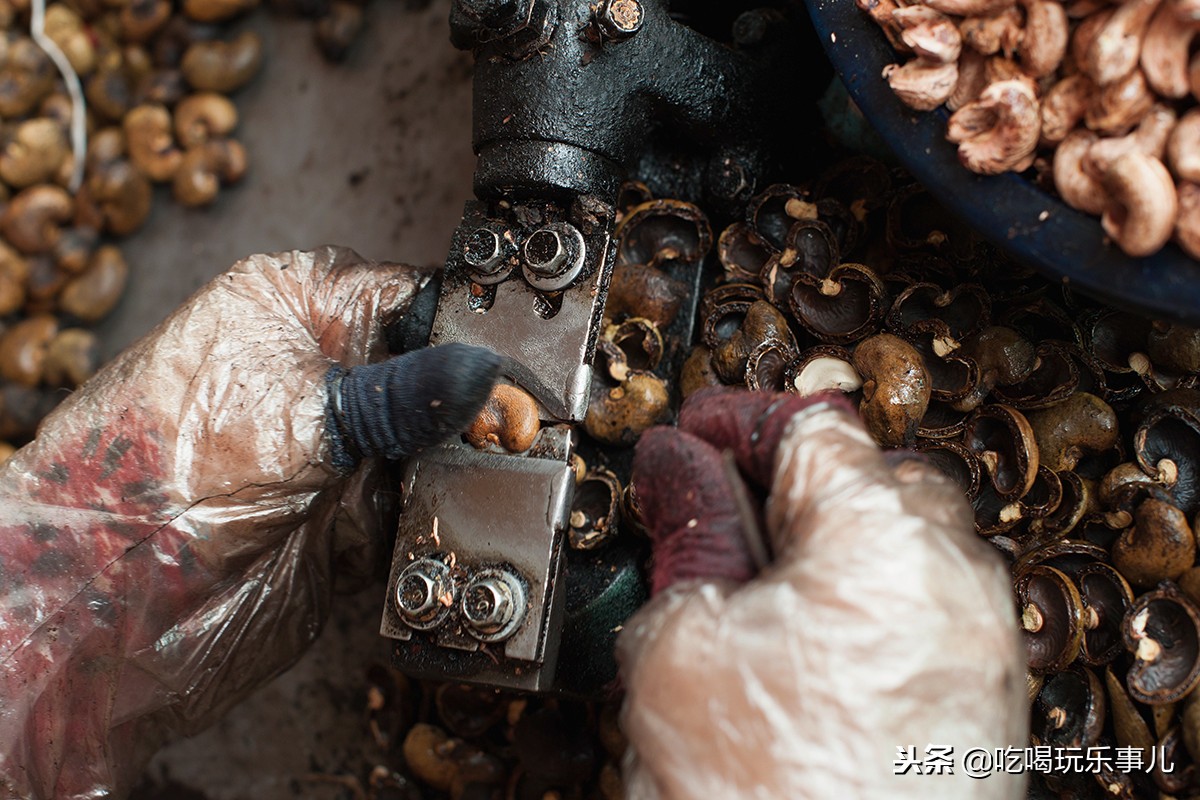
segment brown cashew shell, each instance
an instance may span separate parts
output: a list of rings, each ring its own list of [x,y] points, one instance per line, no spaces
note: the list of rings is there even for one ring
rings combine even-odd
[[[1143,501],[1134,511],[1134,524],[1124,532],[1112,546],[1112,563],[1131,584],[1140,588],[1149,588],[1163,580],[1175,580],[1194,564],[1196,553],[1196,543],[1194,535],[1183,513],[1170,503],[1152,497]]]
[[[247,83],[258,71],[262,63],[263,53],[262,41],[257,34],[247,31],[229,42],[215,41],[200,41],[189,46],[183,56],[180,67],[186,80],[194,89],[229,94]]]
[[[863,380],[863,398],[860,404],[860,412],[868,430],[882,447],[897,447],[911,445],[915,439],[918,427],[929,405],[931,394],[931,382],[919,352],[910,344],[891,334],[878,334],[861,342],[853,353],[852,364]]]

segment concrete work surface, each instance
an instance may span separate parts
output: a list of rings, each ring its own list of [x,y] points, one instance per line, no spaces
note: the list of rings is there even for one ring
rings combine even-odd
[[[312,42],[312,23],[259,13],[243,24],[262,32],[266,47],[266,65],[252,84],[234,96],[241,115],[239,133],[249,152],[251,170],[241,185],[223,191],[215,207],[198,211],[182,210],[161,191],[148,225],[122,244],[133,271],[127,297],[98,331],[110,356],[149,330],[196,289],[244,255],[332,243],[350,246],[369,258],[440,265],[470,189],[474,160],[470,146],[470,55],[453,50],[448,40],[448,1],[373,0],[367,8],[367,28],[345,64],[326,64]],[[323,775],[355,773],[363,778],[376,755],[364,723],[367,665],[386,659],[386,648],[378,633],[383,583],[360,595],[339,598],[321,640],[300,663],[201,736],[169,746],[152,763],[140,796],[226,800],[347,797],[347,787],[325,781]]]

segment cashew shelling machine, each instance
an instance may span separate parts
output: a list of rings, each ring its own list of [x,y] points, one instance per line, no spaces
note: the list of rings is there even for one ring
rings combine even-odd
[[[505,358],[503,377],[536,397],[544,425],[532,448],[520,455],[486,452],[455,441],[427,451],[404,466],[402,513],[380,631],[395,641],[394,662],[409,674],[536,691],[595,692],[615,675],[612,646],[621,623],[645,598],[636,546],[618,542],[594,553],[571,551],[564,542],[576,486],[570,458],[580,444],[576,431],[588,408],[593,359],[614,261],[617,194],[624,178],[651,169],[665,182],[687,182],[712,207],[731,210],[751,197],[775,138],[787,133],[790,88],[798,85],[796,9],[769,8],[719,12],[726,42],[715,41],[671,13],[665,0],[455,0],[451,14],[451,41],[475,54],[473,129],[477,163],[474,192],[455,231],[440,287],[420,297],[405,338],[414,345],[459,342],[489,347]],[[687,276],[691,307],[680,314],[670,335],[689,340],[700,273]]]

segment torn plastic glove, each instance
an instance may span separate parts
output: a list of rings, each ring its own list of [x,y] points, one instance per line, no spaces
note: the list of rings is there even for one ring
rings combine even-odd
[[[1007,798],[1024,798],[1023,775],[999,773],[979,780],[963,774],[962,755],[971,748],[1025,747],[1029,738],[1022,650],[1007,571],[997,553],[973,533],[973,513],[958,489],[924,460],[887,460],[844,402],[720,389],[698,391],[681,410],[679,431],[658,428],[643,435],[634,460],[634,488],[655,549],[655,598],[626,623],[617,645],[626,692],[622,723],[630,742],[625,765],[627,794],[631,798]],[[714,474],[725,451],[731,452],[744,478],[768,494],[764,524],[775,559],[752,580],[743,580],[750,567],[726,474]],[[928,746],[953,747],[954,775],[895,774],[911,747],[921,760]],[[696,465],[708,465],[704,477],[680,482]],[[729,558],[712,557],[722,547]]]
[[[331,463],[339,433],[330,429],[329,374],[335,365],[357,376],[388,375],[388,383],[410,376],[440,376],[415,390],[396,391],[387,420],[349,421],[348,436],[359,436],[375,423],[408,430],[408,447],[442,437],[450,426],[474,417],[457,400],[458,417],[444,417],[427,438],[419,435],[434,402],[463,386],[454,351],[436,349],[380,371],[356,369],[383,356],[382,331],[408,304],[424,279],[413,268],[367,262],[348,249],[325,249],[248,257],[204,288],[147,337],[126,351],[44,420],[39,436],[0,469],[0,798],[122,798],[151,754],[175,733],[194,733],[296,660],[318,635],[329,610],[333,580],[348,562],[378,564],[382,539],[369,497],[373,461],[349,475]],[[478,360],[480,385],[494,376],[486,356]]]

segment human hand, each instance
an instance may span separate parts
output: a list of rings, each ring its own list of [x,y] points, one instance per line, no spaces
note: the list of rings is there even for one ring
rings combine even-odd
[[[500,359],[484,349],[451,346],[420,351],[380,363],[383,328],[405,309],[424,279],[413,268],[366,262],[348,249],[325,249],[249,257],[209,284],[155,330],[82,387],[45,420],[36,440],[13,456],[0,474],[0,797],[122,797],[150,754],[173,732],[193,732],[210,723],[238,700],[294,662],[319,633],[329,609],[335,567],[373,562],[379,540],[368,496],[372,469],[354,469],[360,456],[401,457],[468,425],[496,380]]]
[[[999,556],[973,533],[971,510],[960,493],[934,466],[901,451],[881,452],[846,404],[827,396],[812,399],[721,389],[701,390],[683,406],[678,429],[656,428],[643,435],[634,460],[633,485],[654,545],[653,600],[625,625],[617,647],[627,694],[622,721],[631,745],[626,771],[627,795],[636,798],[1023,798],[1023,776],[1000,774],[978,780],[964,775],[960,758],[965,749],[1023,746],[1029,736],[1024,664],[1009,582]],[[769,493],[764,524],[776,559],[756,577],[753,556],[741,531],[742,514],[723,468],[722,451],[731,451],[749,484]],[[899,747],[915,746],[920,760],[928,744],[955,747],[955,775],[893,775]]]

